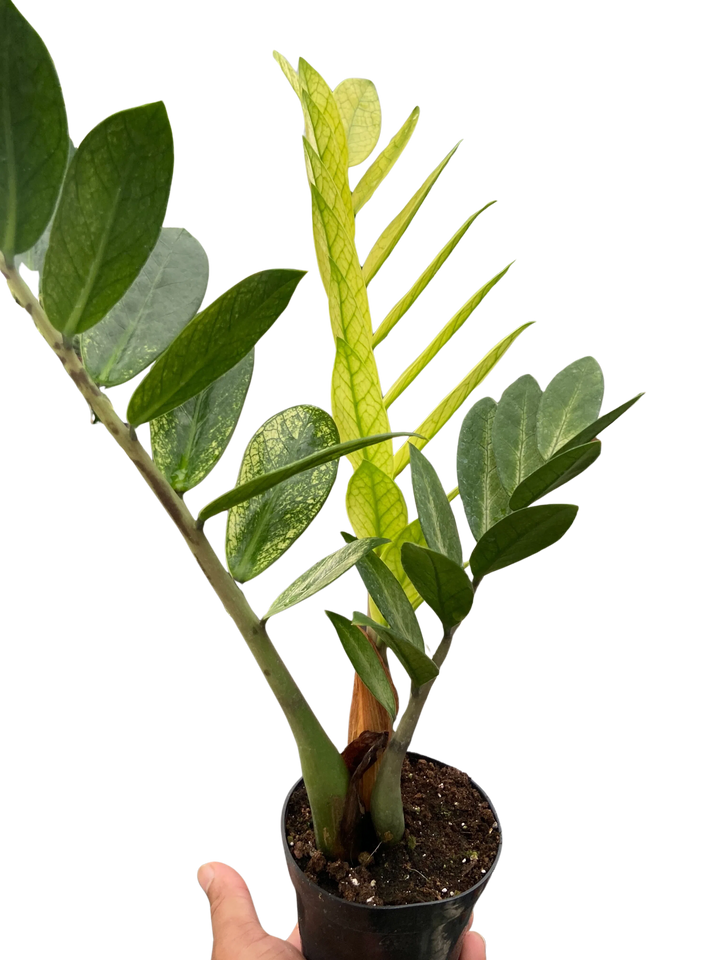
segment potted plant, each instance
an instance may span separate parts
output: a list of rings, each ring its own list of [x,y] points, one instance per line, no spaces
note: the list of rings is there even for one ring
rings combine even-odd
[[[16,302],[25,309],[93,411],[140,472],[174,522],[246,642],[283,710],[298,746],[303,778],[287,798],[284,826],[286,856],[298,897],[304,951],[310,959],[361,952],[378,957],[457,957],[469,914],[494,867],[500,847],[499,824],[490,801],[466,775],[408,751],[415,727],[459,627],[468,617],[488,576],[557,542],[575,521],[575,505],[535,503],[586,469],[600,454],[599,434],[639,398],[600,416],[604,380],[597,362],[588,356],[562,369],[544,391],[529,374],[510,384],[498,402],[483,398],[468,411],[459,433],[456,488],[447,493],[422,449],[452,417],[528,325],[522,325],[494,346],[413,432],[392,432],[387,409],[422,372],[510,268],[506,267],[479,289],[384,393],[373,353],[428,285],[486,205],[464,223],[380,324],[373,326],[366,292],[453,154],[447,154],[380,236],[361,266],[354,240],[355,220],[409,141],[420,114],[416,108],[350,191],[348,168],[368,160],[380,137],[380,105],[369,80],[347,79],[333,90],[305,60],[295,70],[280,54],[275,56],[301,102],[316,255],[327,295],[336,360],[330,377],[332,414],[304,403],[282,411],[261,425],[247,446],[236,485],[192,516],[182,496],[208,476],[228,446],[253,376],[253,347],[287,308],[303,271],[273,268],[245,278],[201,311],[208,262],[198,242],[183,230],[162,227],[174,166],[171,130],[161,102],[125,110],[100,123],[75,150],[70,143],[61,88],[45,45],[9,0],[0,0],[3,69],[0,84],[6,122],[0,133],[0,266]],[[271,642],[267,622],[325,587],[355,566],[368,594],[366,612],[327,612],[333,629],[356,671],[347,748],[341,751],[327,735]],[[343,455],[353,464],[346,502],[353,535],[280,592],[263,617],[256,616],[240,587],[266,571],[306,530],[330,494]],[[121,419],[104,391],[148,369]],[[227,513],[227,570],[204,535],[204,523]],[[476,546],[464,558],[452,501],[459,496]],[[391,672],[396,662],[409,675],[412,693],[401,711]],[[396,477],[409,466],[417,518],[412,520]],[[414,610],[424,601],[438,618],[434,635],[423,635]],[[40,274],[37,299],[18,270],[20,262]],[[136,428],[149,423],[152,452],[141,445]]]

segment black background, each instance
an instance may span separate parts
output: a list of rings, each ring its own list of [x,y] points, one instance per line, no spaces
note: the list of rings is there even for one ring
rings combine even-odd
[[[307,55],[333,83],[349,73],[370,74],[380,85],[386,112],[384,141],[418,100],[426,110],[417,135],[401,164],[360,220],[360,253],[459,135],[468,139],[371,292],[378,318],[468,212],[493,195],[503,202],[478,222],[428,293],[380,352],[386,385],[471,290],[514,255],[521,259],[508,278],[392,413],[396,428],[411,428],[486,348],[515,325],[538,317],[482,390],[495,394],[514,376],[531,369],[544,383],[557,368],[582,353],[595,353],[607,371],[607,409],[654,382],[646,348],[641,287],[626,282],[633,249],[644,236],[630,199],[640,182],[641,135],[618,88],[607,84],[607,58],[578,35],[576,44],[555,43],[552,22],[523,23],[520,49],[510,15],[500,37],[469,44],[462,21],[435,33],[381,27],[316,36],[322,13],[293,22],[266,14],[249,26],[242,15],[194,8],[192,17],[169,16],[165,4],[151,3],[83,34],[83,4],[72,10],[27,4],[25,10],[44,34],[62,70],[76,142],[98,120],[120,106],[165,96],[175,125],[179,165],[168,222],[185,224],[206,243],[212,259],[211,299],[245,273],[274,263],[313,267],[298,141],[299,111],[267,50]],[[278,806],[297,769],[291,737],[251,659],[167,518],[103,429],[88,429],[85,406],[20,311],[3,308],[14,355],[31,373],[32,389],[19,395],[9,542],[13,544],[19,682],[29,725],[17,724],[13,764],[25,792],[46,798],[45,812],[27,831],[42,848],[57,897],[77,891],[76,936],[106,936],[132,954],[203,958],[208,945],[204,903],[192,880],[196,862],[219,855],[247,873],[266,927],[284,935],[293,924],[293,903],[276,838]],[[415,746],[472,772],[497,800],[509,835],[505,860],[479,910],[478,925],[489,934],[494,959],[559,955],[573,949],[578,929],[595,930],[609,918],[599,899],[620,838],[606,795],[629,748],[619,729],[634,710],[636,677],[627,667],[638,655],[647,596],[643,554],[650,518],[645,496],[651,481],[649,399],[607,434],[605,456],[590,473],[555,496],[581,502],[584,510],[569,537],[549,553],[486,581],[425,715]],[[230,484],[246,436],[272,411],[299,400],[326,404],[331,352],[319,283],[311,274],[277,327],[260,344],[257,376],[236,441],[211,481],[187,498],[193,510]],[[323,595],[273,622],[273,636],[335,741],[342,744],[350,674],[320,606],[347,612],[363,600],[354,572]],[[328,507],[289,556],[246,590],[258,612],[289,579],[339,544],[345,465]],[[449,487],[457,419],[427,451]],[[83,862],[91,885],[64,888],[71,864]],[[628,51],[615,39],[611,48],[615,74],[622,74]],[[222,520],[207,529],[220,550]],[[432,617],[422,614],[431,643],[436,639]],[[120,410],[130,388],[114,394]]]

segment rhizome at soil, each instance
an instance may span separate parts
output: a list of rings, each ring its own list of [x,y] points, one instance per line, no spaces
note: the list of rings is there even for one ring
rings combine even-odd
[[[372,840],[354,865],[343,861],[328,862],[315,845],[310,809],[304,785],[294,792],[287,806],[286,831],[287,841],[295,857],[307,876],[325,890],[346,900],[378,906],[398,905],[442,900],[463,892],[481,880],[491,867],[499,849],[500,833],[491,808],[472,785],[467,775],[452,767],[442,766],[423,759],[409,758],[404,761],[401,785],[406,828],[403,841],[391,847],[382,846],[373,850]]]

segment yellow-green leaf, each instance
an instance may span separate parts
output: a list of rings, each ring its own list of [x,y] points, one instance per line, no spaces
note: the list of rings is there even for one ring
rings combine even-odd
[[[338,106],[345,131],[348,148],[348,166],[354,166],[363,162],[373,151],[379,138],[381,127],[381,110],[377,91],[372,81],[365,79],[353,78],[342,81],[334,91],[334,96]]]
[[[383,400],[387,409],[402,393],[461,327],[492,288],[507,272],[512,264],[510,264],[477,291],[461,308],[451,319],[428,346],[400,376],[388,391]]]
[[[328,293],[328,261],[330,257],[326,227],[327,218],[322,216],[316,198],[316,193],[321,197],[348,238],[351,236],[350,223],[353,214],[348,215],[346,204],[338,191],[332,176],[307,138],[303,137],[303,143],[307,165],[312,186],[313,201],[313,231],[317,258],[326,291]]]
[[[301,86],[299,77],[297,72],[282,54],[277,51],[273,51],[273,56],[298,97],[301,99]]]
[[[471,216],[465,222],[442,249],[411,288],[395,305],[382,322],[373,335],[373,348],[383,341],[401,318],[410,308],[437,273],[477,217],[496,202],[492,201]]]
[[[369,206],[404,156],[420,126],[423,110],[419,103],[414,103],[408,111],[399,127],[391,133],[374,158],[373,157],[352,186],[353,213],[357,218]]]
[[[418,190],[380,236],[371,250],[363,266],[363,275],[366,285],[374,277],[397,244],[409,225],[445,167],[459,146],[458,142],[429,176]]]
[[[381,536],[391,539],[402,533],[408,522],[407,508],[403,494],[397,484],[384,472],[368,460],[364,460],[349,481],[346,499],[348,516],[357,537]]]
[[[470,372],[439,404],[415,432],[421,436],[404,444],[395,456],[393,477],[398,476],[409,462],[409,442],[421,449],[432,439],[459,408],[472,391],[481,383],[521,333],[531,325],[532,321],[521,326],[493,347],[489,352]]]
[[[377,380],[377,371],[374,365],[370,370],[355,350],[343,338],[336,338],[336,356],[332,376],[331,389],[332,411],[342,440],[375,434],[389,432],[389,423]],[[350,459],[354,468],[358,468],[364,456],[389,476],[393,471],[393,451],[389,441],[353,455]]]

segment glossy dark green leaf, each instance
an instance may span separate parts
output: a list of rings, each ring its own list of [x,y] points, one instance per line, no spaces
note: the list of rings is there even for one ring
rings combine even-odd
[[[290,478],[340,458],[354,451],[362,449],[398,436],[409,436],[405,433],[387,433],[336,443],[320,448],[315,452],[292,462],[286,463],[279,467],[257,475],[253,474],[252,478],[238,485],[209,504],[200,512],[199,519],[204,521],[215,515],[253,498]]]
[[[510,496],[524,478],[541,466],[543,461],[538,449],[536,435],[538,411],[542,392],[536,380],[530,375],[524,375],[507,388],[499,401],[492,428],[492,446],[500,481]]]
[[[184,493],[200,483],[212,470],[223,454],[233,434],[243,407],[252,376],[254,357],[253,350],[233,368],[196,396],[150,423],[153,458],[158,467],[177,492]]]
[[[466,415],[460,431],[457,455],[457,470],[459,490],[470,529],[477,541],[487,530],[510,512],[508,495],[500,480],[492,445],[492,429],[497,407],[496,401],[488,397],[477,402]]]
[[[38,241],[52,216],[65,171],[68,148],[68,128],[63,96],[53,62],[42,40],[10,0],[0,0],[0,249],[9,262],[16,254],[28,250]]]
[[[518,510],[528,506],[548,493],[558,488],[583,472],[599,457],[601,450],[601,441],[596,440],[558,454],[525,479],[518,487],[510,500],[511,510]]]
[[[397,711],[395,698],[390,680],[377,651],[362,630],[345,617],[330,611],[325,611],[336,631],[346,653],[359,677],[368,689],[394,719]]]
[[[68,170],[55,216],[42,274],[41,299],[52,325],[69,338],[90,328],[101,320],[122,297],[138,275],[158,240],[168,201],[173,171],[173,144],[170,126],[164,104],[157,102],[117,113],[104,120],[87,135],[78,148]]]
[[[192,320],[158,360],[132,396],[127,415],[130,423],[137,425],[160,416],[194,396],[233,367],[249,352],[285,309],[304,272],[293,270],[268,270],[249,276],[227,291]]]
[[[204,250],[197,240],[182,228],[164,228],[153,251],[136,279],[121,299],[99,323],[79,337],[84,365],[97,385],[109,387],[128,381],[152,363],[173,341],[195,315],[205,294],[208,278],[208,261]]]
[[[282,481],[269,488],[256,485],[257,494],[233,506],[228,515],[226,550],[229,570],[237,581],[245,582],[258,575],[278,559],[305,530],[321,509],[334,484],[338,469],[337,458],[329,462],[321,456],[337,444],[338,434],[333,420],[326,412],[315,406],[299,405],[278,413],[263,424],[250,441],[244,455],[238,478],[238,488],[245,488],[272,475],[282,474]],[[316,461],[313,466],[299,473],[287,468],[313,457]]]
[[[537,426],[537,440],[540,453],[545,460],[551,458],[571,441],[575,438],[595,421],[600,410],[604,389],[603,375],[599,365],[593,357],[585,357],[570,364],[554,377],[543,394],[538,413]]]
[[[402,638],[407,640],[420,649],[424,651],[424,640],[414,610],[401,585],[387,566],[377,554],[370,552],[357,562],[357,569],[370,596],[392,631]],[[352,542],[357,539],[343,532],[346,542]]]
[[[462,567],[441,553],[407,542],[402,545],[401,556],[403,567],[419,594],[437,615],[446,630],[462,621],[468,614],[472,606],[474,595],[473,589],[469,579]]]
[[[422,603],[422,599],[407,575],[402,565],[401,550],[404,543],[409,542],[422,546],[427,546],[419,521],[415,519],[405,527],[401,533],[393,538],[392,542],[380,551],[381,558],[401,585],[414,610]]]
[[[479,541],[470,557],[470,567],[476,579],[526,558],[553,544],[565,534],[573,522],[578,510],[577,506],[552,504],[528,507],[511,514],[493,526]]]
[[[377,623],[363,614],[356,612],[353,617],[353,624],[369,627],[375,631],[379,639],[383,641],[395,654],[414,685],[420,687],[437,676],[439,672],[437,665],[424,651],[392,631],[385,626]]]
[[[597,437],[597,435],[621,416],[645,394],[641,393],[635,397],[599,418],[569,441],[558,452],[558,454],[562,453],[571,448],[582,445]]]
[[[413,490],[420,523],[426,542],[432,550],[443,554],[462,567],[462,549],[455,519],[449,502],[435,470],[425,456],[415,447],[410,445],[410,458]]]
[[[31,270],[41,274],[49,243],[50,235],[57,207],[56,205],[51,218],[42,234],[32,247],[21,254],[17,254],[15,258],[16,263],[24,263]],[[76,151],[72,141],[68,141],[68,149],[66,167],[64,177],[71,161]]]
[[[263,619],[266,619],[303,601],[326,587],[354,566],[357,561],[370,551],[388,541],[383,538],[366,538],[349,544],[315,564],[292,583],[273,603]]]

